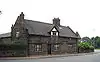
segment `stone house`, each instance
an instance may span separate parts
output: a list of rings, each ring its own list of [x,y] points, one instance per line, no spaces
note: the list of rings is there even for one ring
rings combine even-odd
[[[11,32],[9,33],[1,34],[0,37],[0,56],[24,56],[39,55],[46,55],[57,54],[72,53],[76,53],[78,52],[77,47],[77,42],[79,38],[80,40],[80,37],[77,31],[76,34],[68,25],[67,27],[65,26],[60,25],[60,19],[58,18],[54,18],[53,20],[53,24],[47,23],[36,21],[24,19],[24,16],[23,11],[18,17],[14,25],[12,25],[11,30]],[[17,44],[16,48],[15,48],[11,46],[15,46]],[[11,45],[10,47],[6,45]],[[23,47],[20,45],[24,45]],[[22,48],[24,49],[19,49]]]

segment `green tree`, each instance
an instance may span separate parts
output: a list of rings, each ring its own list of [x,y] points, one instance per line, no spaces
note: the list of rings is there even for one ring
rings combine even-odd
[[[93,44],[95,48],[100,48],[100,37],[98,36],[94,37],[91,38]]]
[[[82,42],[87,42],[92,45],[93,45],[93,44],[92,40],[88,37],[83,37],[82,40]]]

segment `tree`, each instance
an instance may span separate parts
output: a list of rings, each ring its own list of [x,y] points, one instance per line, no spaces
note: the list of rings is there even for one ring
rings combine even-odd
[[[96,42],[97,48],[100,48],[100,37],[98,38],[97,38]]]
[[[83,42],[87,42],[92,45],[93,45],[93,44],[92,40],[88,37],[84,37],[80,40]]]
[[[82,40],[82,42],[87,42],[91,40],[89,37],[83,37]]]
[[[87,42],[96,48],[100,48],[100,37],[98,36],[90,38],[88,37],[84,37],[80,40],[83,42]]]
[[[94,37],[91,38],[93,44],[95,48],[100,48],[100,37],[98,36]]]

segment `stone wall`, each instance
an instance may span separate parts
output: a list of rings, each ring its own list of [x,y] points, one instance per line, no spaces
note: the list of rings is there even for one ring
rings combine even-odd
[[[8,44],[10,45],[5,44],[4,45],[0,45],[0,57],[5,57],[18,56],[27,56],[27,52],[26,47],[28,46],[18,45],[12,45]]]
[[[57,40],[55,38],[57,37],[52,37],[40,36],[32,35],[34,36],[30,36],[29,39],[28,43],[29,47],[29,55],[48,55],[48,45],[50,42],[51,46],[51,54],[57,54],[70,53],[76,53],[77,51],[77,44],[76,39],[72,38],[71,39],[63,37],[58,37]],[[36,44],[42,44],[42,51],[40,52],[35,52],[34,49],[35,49],[34,46]],[[59,46],[58,50],[54,50],[54,45],[56,44],[60,45]],[[51,38],[52,38],[52,39],[51,40]],[[54,39],[55,39],[55,40],[54,41]]]
[[[17,57],[21,57],[24,56],[22,57],[26,56],[26,51],[24,50],[4,50],[0,51],[0,57],[15,57],[13,56]]]
[[[7,42],[7,38],[4,38],[0,40],[4,41],[5,45],[3,47],[1,43],[0,48],[0,56],[24,56],[39,55],[48,55],[48,44],[51,44],[51,54],[57,54],[72,53],[76,53],[77,51],[76,39],[73,38],[69,39],[71,38],[62,37],[58,37],[44,36],[30,35],[28,38],[28,39],[27,43],[29,44],[23,43],[25,41],[19,41],[20,42],[22,43],[15,43],[18,42],[18,41],[17,39],[16,42],[14,41],[10,41],[10,42],[6,44],[5,42]],[[33,47],[37,44],[41,44],[42,46],[42,51],[37,52],[39,51],[35,51],[35,47]],[[11,45],[15,45],[19,44],[19,46],[18,45],[19,49],[10,47],[8,46],[12,44],[8,44],[10,43],[14,43]],[[26,45],[28,46],[24,47],[24,49],[22,49],[19,47],[20,46],[23,45],[21,44]],[[58,49],[56,51],[54,45],[57,45],[55,44],[59,45]],[[11,38],[8,38],[9,41]]]
[[[94,52],[94,49],[86,49],[78,48],[78,53],[85,53]]]

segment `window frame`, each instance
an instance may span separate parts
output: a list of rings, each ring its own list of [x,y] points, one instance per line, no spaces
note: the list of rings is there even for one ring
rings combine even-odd
[[[58,32],[56,31],[51,31],[51,35],[56,36],[58,36]]]
[[[16,37],[19,37],[20,32],[16,32]]]
[[[58,51],[60,46],[59,44],[54,44],[54,51]]]
[[[34,44],[35,52],[42,52],[42,44]]]

